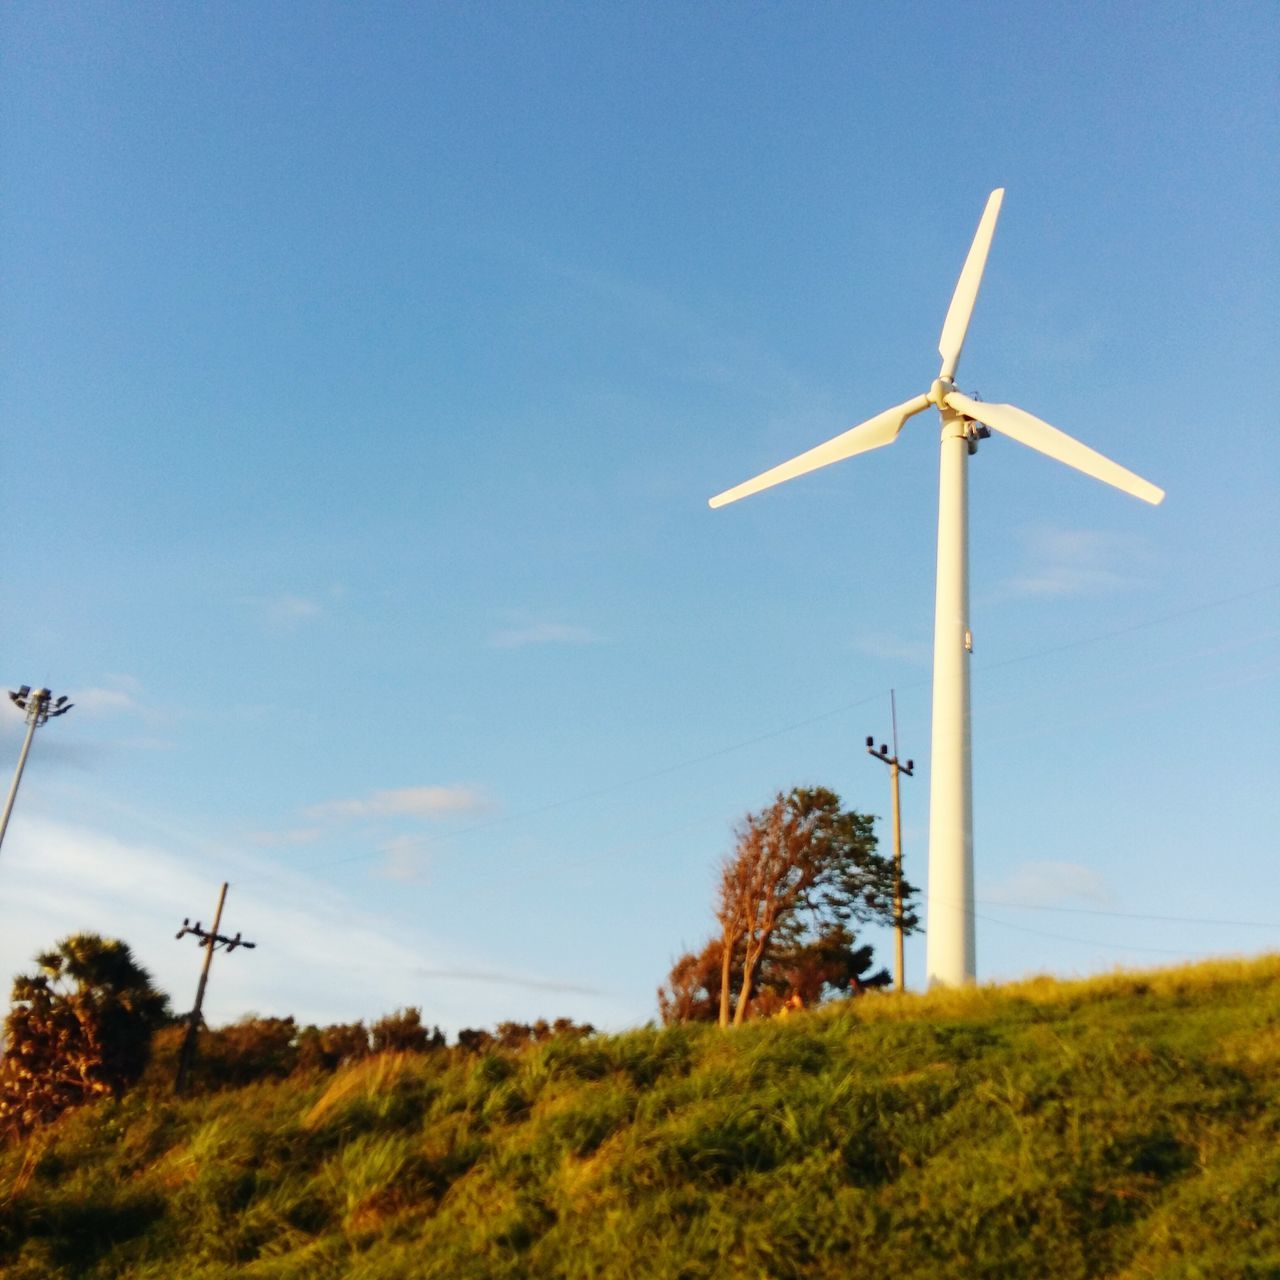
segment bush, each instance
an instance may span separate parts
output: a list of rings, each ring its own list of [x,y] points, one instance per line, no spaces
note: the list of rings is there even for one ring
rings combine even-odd
[[[492,1034],[482,1029],[464,1028],[458,1032],[457,1042],[459,1049],[468,1054],[473,1053],[483,1053],[495,1042]]]
[[[263,1017],[250,1013],[229,1026],[201,1030],[188,1076],[189,1087],[212,1089],[234,1088],[259,1081],[284,1078],[293,1072],[298,1063],[297,1029],[293,1018]]]
[[[0,1276],[25,1280],[253,1276],[277,1280],[411,1277],[634,1280],[838,1276],[1065,1278],[1158,1276],[1248,1280],[1280,1275],[1280,1167],[1274,1117],[1280,1070],[1280,957],[1239,968],[1231,982],[1216,968],[1147,976],[1143,992],[1132,977],[846,1001],[799,1018],[748,1025],[731,1037],[697,1024],[506,1050],[370,1054],[325,1079],[265,1081],[242,1091],[185,1099],[133,1094],[87,1107],[0,1153]]]
[[[351,1024],[334,1024],[322,1028],[314,1025],[307,1026],[298,1034],[296,1070],[330,1072],[368,1056],[370,1049],[369,1034],[362,1021]]]
[[[104,1095],[118,1097],[141,1076],[149,1060],[153,1032],[170,1019],[167,997],[152,985],[150,977],[135,961],[127,944],[93,934],[76,934],[63,939],[54,950],[37,956],[38,972],[15,978],[11,1008],[5,1023],[6,1054],[0,1072],[0,1125],[10,1134],[24,1133],[59,1116],[65,1110]]]
[[[431,1049],[444,1047],[445,1039],[438,1027],[433,1027],[430,1034],[422,1024],[420,1008],[408,1007],[385,1016],[373,1024],[370,1030],[371,1049],[374,1053],[397,1052],[424,1053]]]

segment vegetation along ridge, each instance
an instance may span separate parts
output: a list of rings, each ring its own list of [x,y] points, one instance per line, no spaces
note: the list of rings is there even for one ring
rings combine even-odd
[[[270,1035],[288,1019],[241,1023],[236,1084],[218,1080],[216,1035],[187,1094],[174,1096],[170,1081],[177,1039],[162,1032],[142,1080],[13,1138],[0,1153],[0,1269],[11,1280],[75,1277],[364,1277],[1116,1277],[1280,1277],[1280,957],[1067,982],[1049,980],[904,996],[884,991],[723,1031],[701,1022],[601,1036],[571,1025],[448,1047],[406,1018],[384,1020],[380,1051],[347,1060]]]

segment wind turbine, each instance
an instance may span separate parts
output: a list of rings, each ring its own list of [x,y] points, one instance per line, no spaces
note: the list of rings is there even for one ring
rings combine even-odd
[[[710,499],[710,507],[717,508],[813,470],[892,443],[908,419],[933,405],[941,413],[941,434],[933,685],[928,890],[927,983],[955,986],[971,983],[976,977],[973,898],[972,775],[969,672],[968,529],[967,463],[989,428],[1153,505],[1163,500],[1164,491],[1036,417],[1013,405],[979,402],[956,389],[954,379],[1004,195],[999,188],[990,194],[947,312],[938,348],[943,364],[929,391],[886,411],[812,449]]]

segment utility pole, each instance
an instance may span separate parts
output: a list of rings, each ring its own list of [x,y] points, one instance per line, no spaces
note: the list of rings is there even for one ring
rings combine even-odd
[[[22,685],[19,690],[9,692],[9,699],[26,714],[27,730],[16,770],[0,822],[0,846],[3,840],[14,804],[36,728],[46,723],[48,719],[66,714],[74,704],[69,703],[66,696],[61,696],[54,700],[50,690],[44,687],[33,691],[29,685]]]
[[[895,694],[891,689],[891,710],[893,751],[890,755],[886,744],[881,744],[877,752],[874,737],[866,737],[867,752],[889,765],[891,782],[894,859],[894,919],[895,941],[895,989],[899,992],[905,991],[904,958],[901,822],[899,792],[899,774],[913,777],[914,761],[909,759],[903,765],[898,758],[898,750]]]
[[[253,949],[257,944],[243,940],[238,932],[233,939],[220,934],[218,932],[229,883],[224,882],[221,887],[212,928],[206,933],[198,920],[193,927],[185,917],[183,926],[176,936],[179,940],[189,932],[200,939],[200,946],[205,950],[205,954],[196,994],[195,1004],[190,1014],[187,1030],[181,1047],[175,1081],[175,1093],[183,1092],[186,1076],[194,1056],[199,1024],[213,953],[221,945],[229,952],[240,946]]]

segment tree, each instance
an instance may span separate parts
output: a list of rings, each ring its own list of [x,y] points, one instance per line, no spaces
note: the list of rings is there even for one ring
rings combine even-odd
[[[368,1056],[370,1052],[369,1034],[362,1021],[352,1024],[334,1024],[323,1027],[308,1025],[297,1035],[298,1069],[305,1071],[317,1070],[331,1072],[341,1066]]]
[[[104,1095],[120,1096],[142,1073],[148,1060],[153,1032],[171,1020],[167,996],[152,985],[150,975],[136,962],[127,944],[88,933],[67,936],[54,950],[36,956],[37,972],[14,980],[11,1007],[5,1023],[6,1054],[0,1070],[0,1122],[11,1131],[24,1132],[55,1117],[64,1110]]]
[[[699,953],[686,953],[675,962],[665,985],[658,990],[659,1013],[664,1024],[692,1021],[712,1021],[716,1019],[722,988],[722,939],[713,937]]]
[[[844,925],[836,923],[786,949],[776,948],[762,963],[755,982],[750,1015],[767,1016],[782,1009],[795,996],[806,1006],[891,985],[891,975],[883,968],[873,971],[873,947],[858,943],[855,934]],[[666,984],[658,990],[659,1013],[663,1024],[696,1021],[718,1021],[722,975],[721,954],[722,942],[719,937],[711,939],[700,953],[686,953],[674,963]],[[728,969],[730,1005],[740,991],[741,951],[738,947],[738,957]]]
[[[464,1028],[458,1031],[457,1039],[458,1047],[465,1053],[480,1053],[488,1050],[494,1042],[494,1036],[484,1029]]]
[[[579,1039],[595,1034],[595,1028],[590,1024],[579,1024],[566,1017],[560,1017],[549,1023],[543,1018],[529,1024],[512,1021],[504,1021],[497,1024],[493,1038],[500,1048],[512,1050],[543,1043],[558,1037]],[[460,1032],[459,1043],[464,1043]]]
[[[238,1088],[255,1081],[286,1078],[297,1067],[299,1034],[293,1017],[263,1016],[248,1012],[235,1022],[221,1027],[202,1030],[199,1054],[192,1067],[193,1082],[207,1089]]]
[[[429,1033],[421,1021],[421,1010],[416,1007],[409,1007],[385,1016],[372,1025],[369,1033],[372,1052],[405,1052],[424,1053],[431,1049],[443,1047],[446,1040],[438,1027],[433,1027]]]
[[[871,817],[841,808],[840,796],[826,788],[795,788],[758,813],[747,815],[737,829],[735,849],[722,862],[715,909],[720,935],[698,954],[680,958],[658,1000],[665,1019],[706,1017],[706,999],[714,999],[720,1025],[739,1024],[749,1016],[754,1000],[763,993],[800,995],[806,1002],[847,987],[855,978],[860,985],[879,985],[879,975],[868,975],[871,948],[857,946],[851,924],[893,921],[893,869],[891,861],[878,855]],[[913,929],[917,921],[909,906],[904,906],[904,928]],[[719,966],[718,980],[712,987],[711,963]],[[904,903],[915,891],[903,884]]]
[[[828,924],[812,938],[777,955],[761,983],[761,987],[783,998],[798,996],[803,1005],[810,1006],[831,998],[889,986],[892,980],[885,968],[870,972],[873,964],[873,948],[868,944],[859,945],[853,932],[841,921]]]

